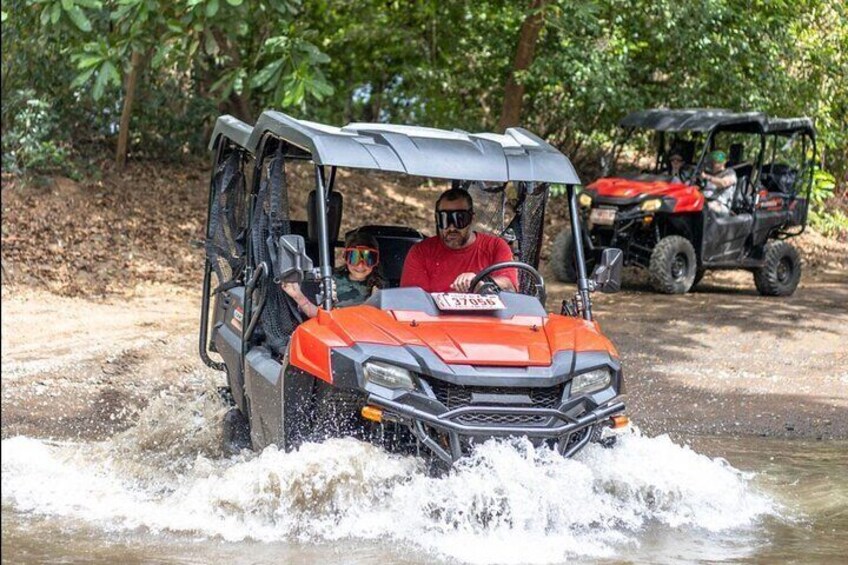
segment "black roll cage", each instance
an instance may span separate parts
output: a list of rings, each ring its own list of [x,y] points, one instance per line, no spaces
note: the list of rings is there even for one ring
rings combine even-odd
[[[615,158],[616,148],[621,148],[637,130],[657,132],[655,171],[660,170],[664,158],[666,133],[675,133],[685,131],[706,134],[701,151],[694,168],[693,175],[697,175],[704,168],[707,156],[715,147],[715,135],[722,132],[750,133],[760,135],[760,148],[749,182],[755,186],[762,176],[762,169],[765,163],[766,152],[769,139],[773,140],[771,162],[776,161],[777,139],[781,137],[793,137],[802,133],[802,153],[806,155],[808,138],[811,145],[812,158],[803,165],[809,165],[817,162],[817,150],[815,130],[808,119],[763,119],[753,116],[750,121],[741,121],[737,118],[727,122],[716,121],[709,129],[673,129],[669,130],[627,125],[622,125],[623,133],[614,144],[611,157]],[[781,236],[789,237],[799,235],[806,229],[806,216],[799,232],[779,232]],[[811,175],[807,183],[805,199],[809,202],[812,193],[813,179]]]

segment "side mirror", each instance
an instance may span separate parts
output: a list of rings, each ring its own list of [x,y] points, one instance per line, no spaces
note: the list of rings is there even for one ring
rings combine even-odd
[[[297,235],[284,235],[275,241],[272,237],[268,238],[267,243],[271,258],[274,282],[278,284],[282,282],[295,282],[300,284],[313,269],[313,263],[306,253],[304,237]]]
[[[600,262],[595,268],[590,279],[590,290],[597,290],[606,293],[611,293],[619,291],[621,286],[621,278],[623,263],[623,254],[621,250],[617,248],[608,248],[603,250]]]

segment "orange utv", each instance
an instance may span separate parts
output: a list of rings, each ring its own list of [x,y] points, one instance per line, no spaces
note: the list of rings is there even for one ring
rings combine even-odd
[[[224,391],[234,406],[225,420],[226,440],[233,446],[297,448],[301,443],[341,435],[354,436],[402,453],[418,454],[438,465],[452,463],[489,438],[523,437],[570,457],[591,442],[607,442],[606,429],[625,426],[622,367],[616,349],[593,319],[590,292],[618,290],[622,260],[619,249],[605,249],[592,276],[587,275],[580,244],[576,246],[578,277],[575,298],[563,301],[560,313],[547,313],[544,281],[537,269],[549,187],[564,184],[569,198],[575,242],[582,242],[574,188],[580,181],[567,157],[525,129],[511,128],[504,134],[478,134],[399,125],[353,123],[341,128],[296,119],[278,112],[266,111],[252,127],[228,115],[218,118],[210,145],[215,155],[209,195],[199,354],[210,367],[226,372],[228,385]],[[355,204],[358,194],[335,173],[341,168],[421,177],[468,190],[475,202],[477,228],[504,238],[514,250],[514,262],[496,264],[478,273],[470,294],[430,294],[419,288],[398,288],[406,253],[424,234],[406,225],[351,226],[375,236],[379,244],[385,288],[375,292],[364,304],[340,308],[333,304],[334,249],[340,246],[344,191]],[[316,318],[304,318],[279,285],[297,281],[321,308]],[[500,292],[489,278],[490,273],[507,266],[519,270],[520,292]],[[294,166],[306,167],[315,185],[297,202],[288,178]],[[293,210],[305,210],[305,218],[295,219]]]

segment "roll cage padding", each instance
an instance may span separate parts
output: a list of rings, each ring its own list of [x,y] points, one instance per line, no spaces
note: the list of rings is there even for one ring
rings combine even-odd
[[[219,288],[229,283],[241,274],[245,265],[245,230],[243,214],[243,204],[245,176],[242,168],[243,156],[239,150],[232,150],[219,165],[213,178],[213,187],[214,193],[211,200],[209,215],[208,237],[205,243],[205,251],[217,278],[217,284]]]
[[[279,191],[270,188],[286,184],[285,166],[282,150],[282,144],[278,144],[271,162],[268,176],[262,179],[255,202],[251,240],[255,268],[265,261],[270,266],[272,250],[268,249],[268,239],[274,240],[291,232],[287,198],[281,195],[273,195]],[[260,317],[261,326],[266,345],[277,355],[283,354],[293,331],[302,319],[294,303],[273,280],[271,276],[266,276],[261,283],[266,294]]]

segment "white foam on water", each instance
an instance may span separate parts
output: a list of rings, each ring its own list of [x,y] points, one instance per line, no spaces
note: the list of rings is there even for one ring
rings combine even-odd
[[[443,477],[427,476],[419,459],[388,454],[372,445],[348,439],[305,445],[295,454],[271,448],[227,459],[197,447],[204,421],[195,405],[188,425],[173,432],[184,439],[177,444],[159,436],[156,453],[132,431],[105,443],[58,443],[24,437],[2,440],[2,502],[20,511],[84,519],[108,530],[142,528],[235,540],[323,542],[346,539],[388,541],[397,547],[467,562],[537,563],[556,562],[576,556],[594,558],[622,556],[640,544],[640,533],[656,526],[714,533],[751,530],[763,516],[777,514],[776,504],[750,484],[750,478],[719,459],[710,459],[665,437],[624,436],[612,450],[590,445],[574,459],[566,460],[547,449],[535,449],[527,441],[487,442]]]

